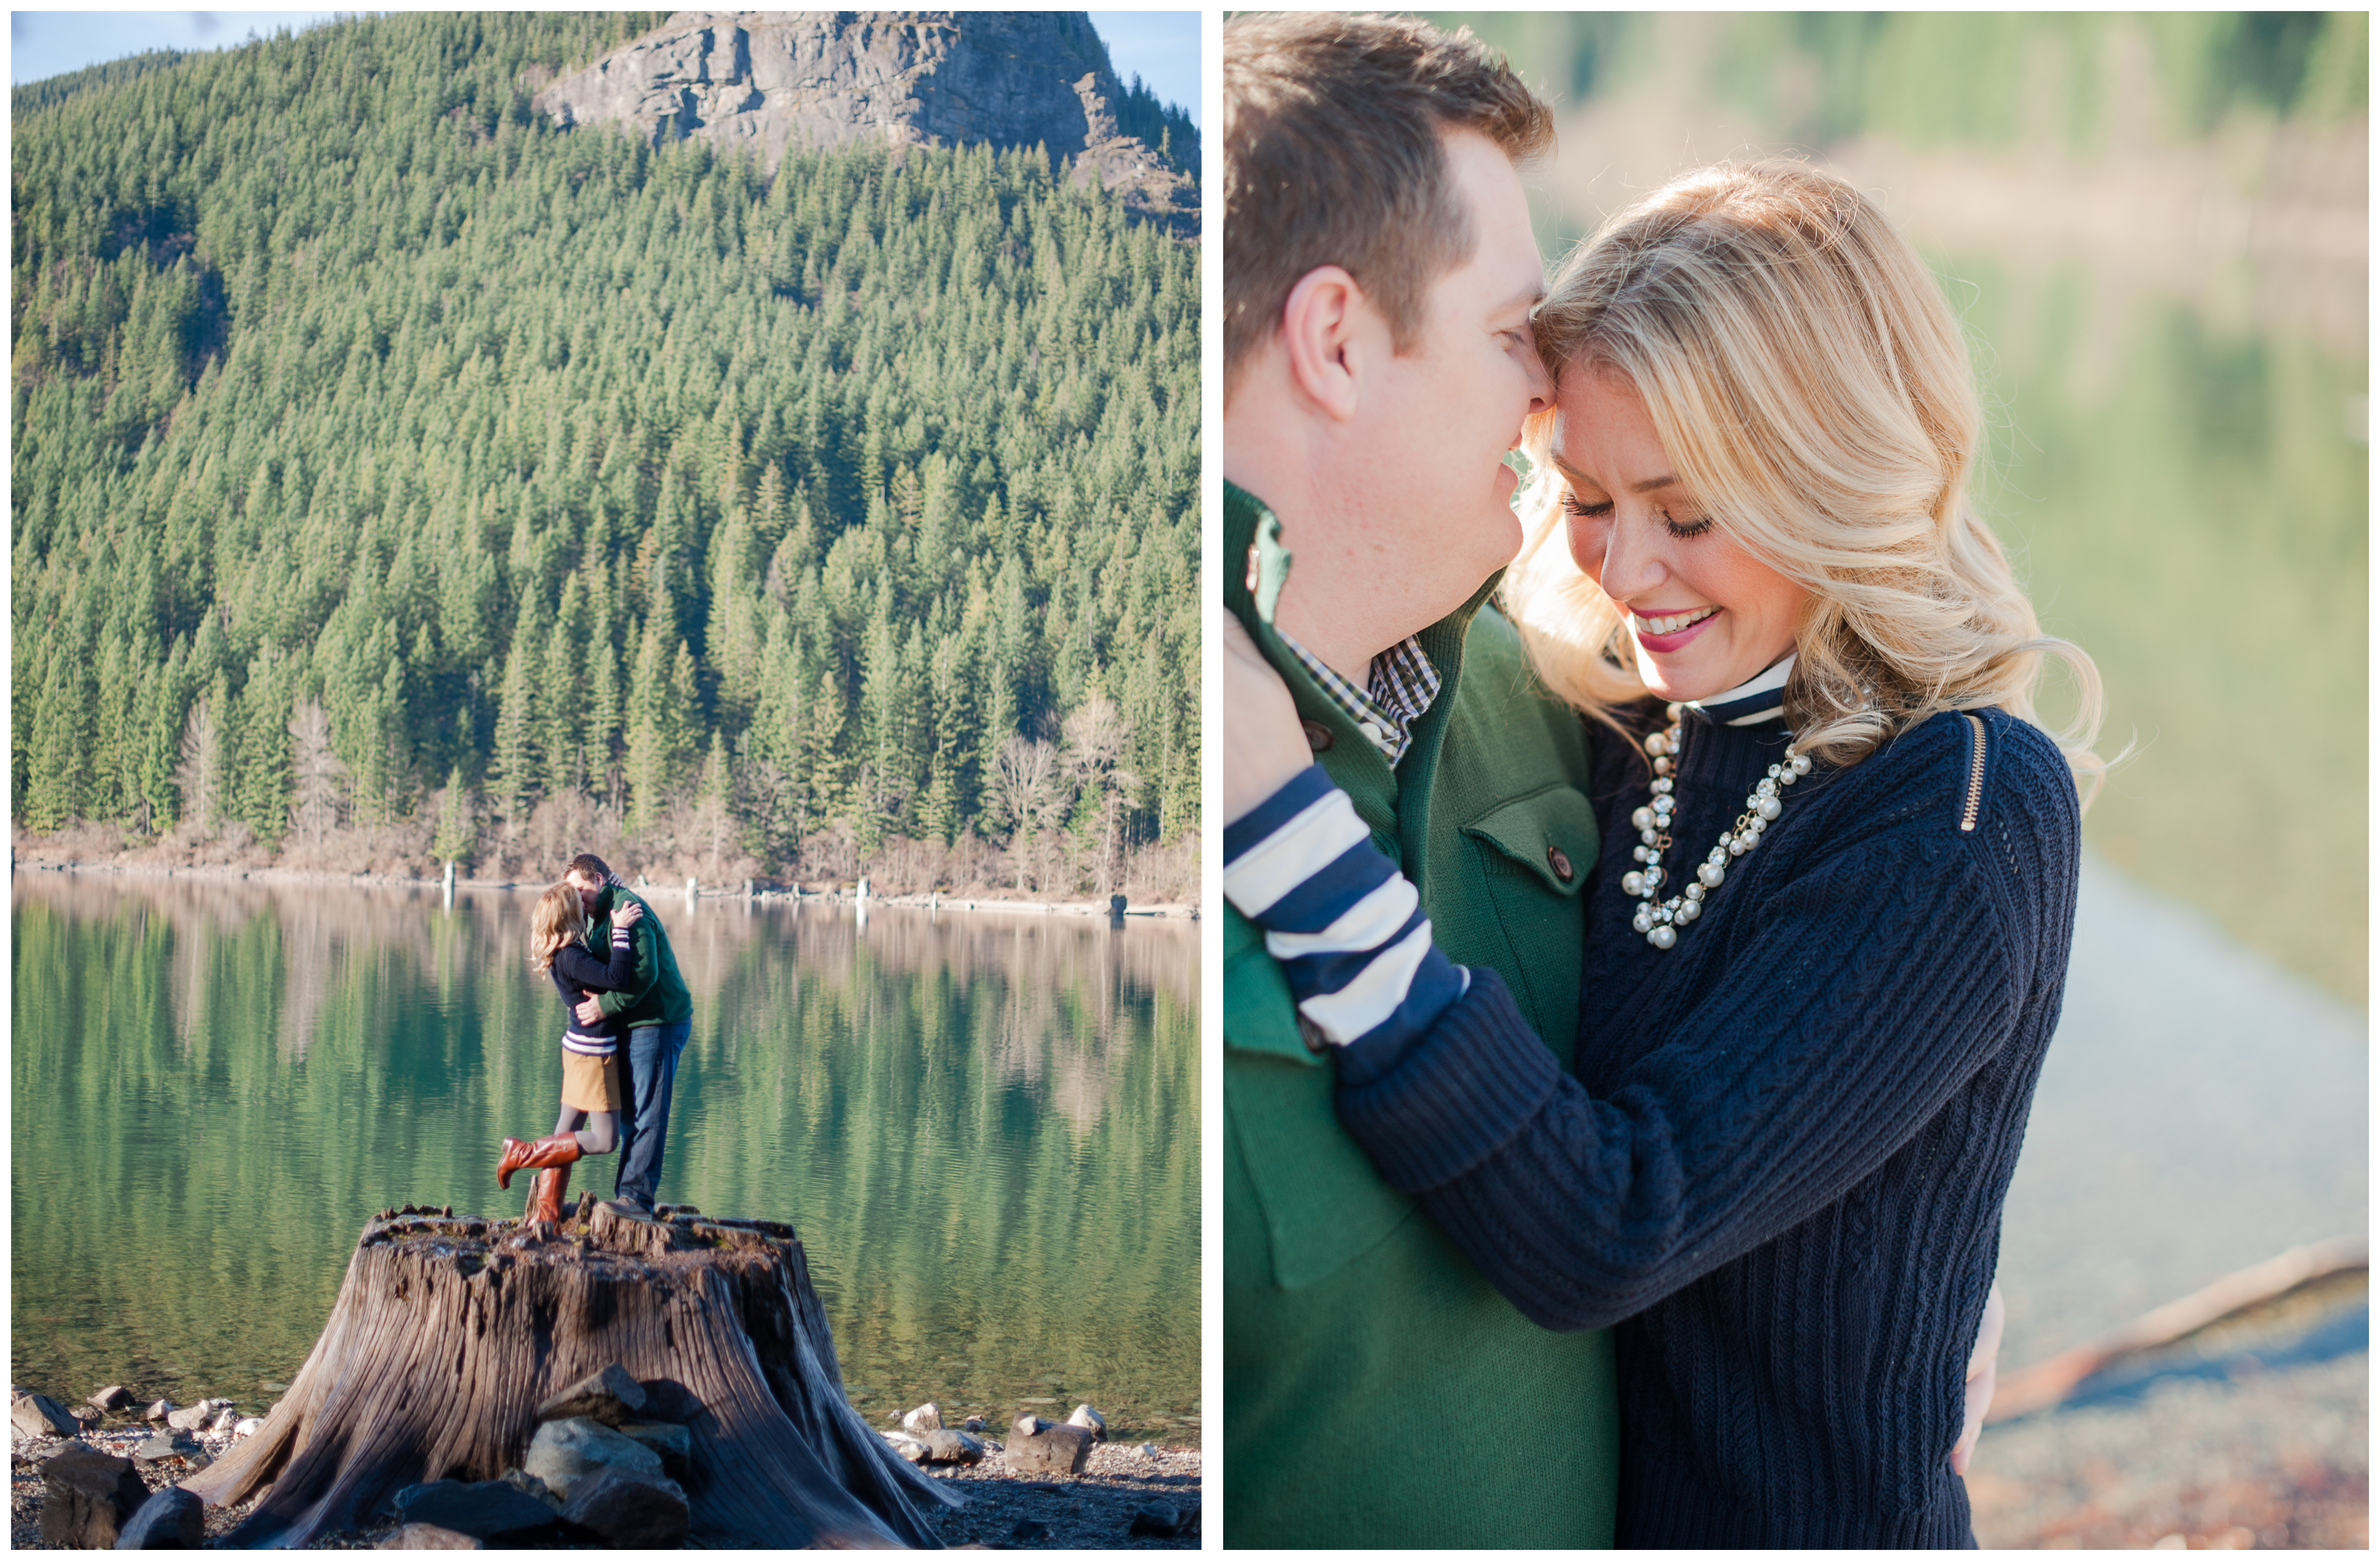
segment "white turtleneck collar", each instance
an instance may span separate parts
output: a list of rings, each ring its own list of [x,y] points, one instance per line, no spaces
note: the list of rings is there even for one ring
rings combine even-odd
[[[1790,648],[1782,657],[1732,689],[1684,705],[1716,726],[1744,726],[1758,725],[1782,716],[1782,693],[1796,659],[1794,652]]]

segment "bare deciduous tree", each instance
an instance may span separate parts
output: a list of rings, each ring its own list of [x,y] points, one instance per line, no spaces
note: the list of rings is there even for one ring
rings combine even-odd
[[[341,825],[346,800],[346,768],[333,748],[329,717],[319,701],[307,700],[298,704],[287,729],[292,738],[293,779],[291,825],[301,842],[316,846]]]
[[[1027,889],[1027,874],[1037,870],[1052,814],[1062,814],[1065,799],[1055,750],[1046,741],[1012,736],[1003,741],[997,755],[990,799],[998,820],[1012,826],[1011,856],[1017,873],[1017,889]]]
[[[175,775],[182,799],[182,815],[202,838],[212,837],[220,827],[224,802],[223,740],[220,723],[209,699],[202,697],[190,706],[181,743],[181,763]]]
[[[1097,692],[1065,720],[1063,728],[1067,767],[1079,792],[1094,796],[1099,814],[1095,881],[1099,896],[1114,892],[1118,840],[1124,813],[1133,804],[1141,784],[1139,775],[1120,767],[1130,740],[1130,729],[1114,701]]]

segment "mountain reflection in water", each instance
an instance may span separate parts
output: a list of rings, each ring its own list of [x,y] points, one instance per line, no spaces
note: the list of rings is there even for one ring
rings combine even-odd
[[[1117,1424],[1193,1428],[1198,1421],[1198,955],[1195,922],[873,909],[863,929],[848,905],[761,905],[651,894],[696,1004],[695,1031],[681,1063],[662,1195],[709,1210],[791,1220],[802,1233],[856,1403],[874,1416],[923,1399],[1003,1416],[1022,1398],[1090,1398]],[[548,1130],[556,1113],[560,1004],[525,959],[530,893],[464,890],[450,909],[422,889],[24,872],[14,880],[13,1372],[17,1381],[70,1398],[113,1380],[182,1402],[211,1392],[261,1408],[311,1348],[365,1216],[406,1201],[512,1213],[522,1198],[492,1186],[497,1139]],[[571,1190],[610,1192],[613,1162],[582,1164]]]

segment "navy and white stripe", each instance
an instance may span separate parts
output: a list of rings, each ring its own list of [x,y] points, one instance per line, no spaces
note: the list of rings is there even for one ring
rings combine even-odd
[[[563,1042],[564,1049],[582,1055],[608,1058],[616,1052],[617,1038],[613,1036],[583,1034],[574,1023],[566,1028]],[[611,929],[611,945],[615,954],[629,947],[632,940],[632,929],[615,924]]]
[[[1731,690],[1685,705],[1713,724],[1738,727],[1753,726],[1781,717],[1783,711],[1783,692],[1795,661],[1795,653],[1791,650],[1779,660]]]
[[[1415,888],[1375,846],[1348,798],[1319,766],[1310,766],[1225,832],[1224,890],[1227,899],[1265,932],[1268,950],[1282,964],[1300,1014],[1330,1044],[1400,1053],[1466,990],[1469,973],[1437,950]]]

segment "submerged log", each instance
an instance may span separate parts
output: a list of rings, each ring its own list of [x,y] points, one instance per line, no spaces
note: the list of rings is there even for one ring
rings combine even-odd
[[[707,1218],[681,1209],[658,1219],[587,1197],[556,1226],[413,1209],[388,1212],[366,1224],[325,1330],[264,1427],[184,1484],[212,1505],[234,1505],[265,1493],[225,1544],[299,1547],[325,1533],[363,1526],[387,1514],[399,1489],[439,1479],[490,1481],[522,1463],[544,1400],[616,1362],[646,1390],[646,1419],[682,1422],[688,1431],[688,1543],[724,1546],[940,1546],[920,1507],[959,1505],[959,1498],[899,1458],[849,1405],[801,1245],[790,1226],[759,1220]]]

